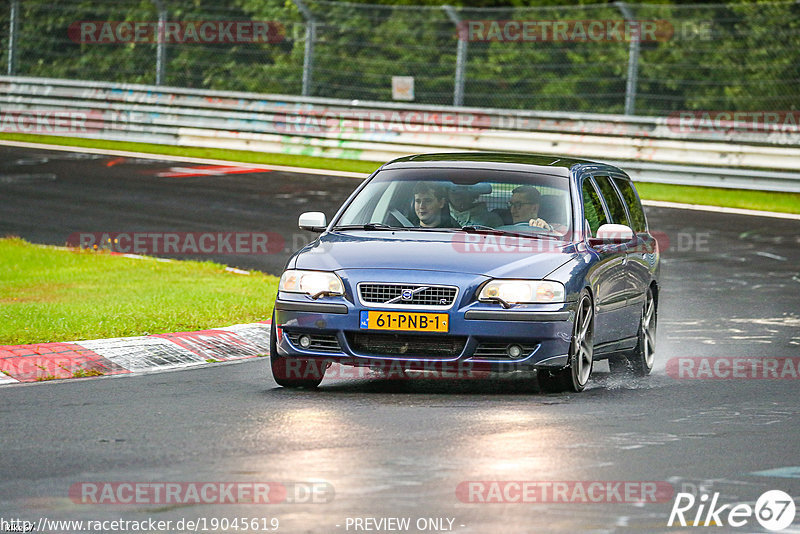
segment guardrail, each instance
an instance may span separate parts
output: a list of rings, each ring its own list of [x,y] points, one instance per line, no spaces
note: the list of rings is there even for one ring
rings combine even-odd
[[[598,159],[622,165],[637,181],[800,192],[800,157],[800,127],[773,126],[750,129],[722,123],[712,128],[685,128],[678,117],[662,118],[591,114],[536,112],[352,101],[125,84],[0,76],[0,130],[201,147],[210,147],[379,161],[418,152],[491,150],[555,154]]]

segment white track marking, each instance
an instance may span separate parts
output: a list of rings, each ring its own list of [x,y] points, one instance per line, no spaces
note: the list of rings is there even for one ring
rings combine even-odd
[[[202,158],[169,155],[118,150],[83,147],[77,147],[39,143],[34,143],[4,140],[0,140],[0,145],[47,150],[98,154],[161,161],[171,161],[188,163],[217,165],[229,167],[234,165],[247,168],[296,173],[356,178],[365,179],[369,174],[345,171],[285,166]]]
[[[650,200],[643,200],[642,203],[647,206],[666,208],[680,209],[696,211],[705,211],[730,214],[755,216],[777,218],[795,220],[800,220],[800,214],[796,214],[754,210],[736,208],[690,204]]]
[[[17,383],[19,382],[15,379],[4,374],[5,373],[0,373],[0,385],[5,385],[13,383]]]
[[[4,140],[0,140],[0,145],[49,150],[97,154],[155,160],[227,166],[233,165],[257,169],[308,174],[346,177],[364,179],[370,174],[355,172],[297,167],[259,164],[213,159],[178,156],[105,149],[84,147],[73,147],[69,146]],[[800,214],[796,214],[692,204],[650,200],[644,200],[643,204],[648,206],[699,211],[778,218],[794,220],[800,220]]]

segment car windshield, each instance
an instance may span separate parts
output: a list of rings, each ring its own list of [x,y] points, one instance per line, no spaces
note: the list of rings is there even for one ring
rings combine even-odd
[[[386,169],[375,175],[346,208],[334,225],[335,229],[363,228],[373,230],[406,228],[443,231],[504,232],[528,235],[542,235],[559,238],[569,233],[571,224],[569,181],[566,177],[519,171],[439,168]]]

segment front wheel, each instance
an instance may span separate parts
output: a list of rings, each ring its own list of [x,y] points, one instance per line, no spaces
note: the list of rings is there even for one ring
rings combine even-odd
[[[588,382],[593,366],[593,338],[594,310],[592,300],[585,290],[581,295],[575,317],[572,340],[570,345],[568,363],[566,367],[557,371],[539,370],[537,373],[540,389],[545,392],[557,392],[568,391],[579,392],[583,390]]]
[[[277,335],[274,312],[273,314],[270,339],[270,359],[273,378],[278,385],[288,388],[302,388],[311,389],[315,388],[321,383],[328,365],[326,361],[298,358],[279,355],[277,349]]]

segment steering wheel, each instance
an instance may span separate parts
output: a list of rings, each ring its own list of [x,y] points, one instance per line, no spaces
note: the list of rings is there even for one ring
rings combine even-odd
[[[512,225],[512,226],[517,227],[524,227],[527,229],[531,229],[533,233],[549,233],[550,231],[546,228],[535,226],[530,225],[528,222],[520,222]]]

